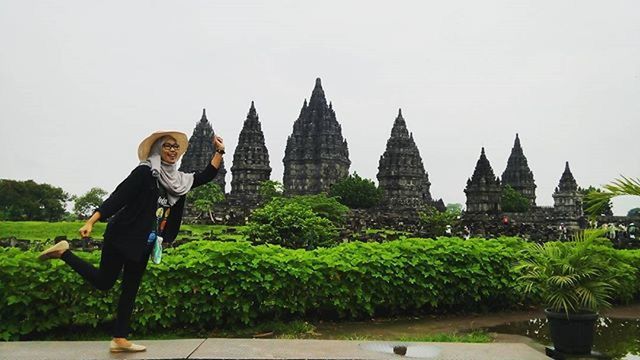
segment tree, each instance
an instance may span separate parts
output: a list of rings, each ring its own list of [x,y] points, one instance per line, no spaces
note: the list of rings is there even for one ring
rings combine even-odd
[[[530,205],[530,201],[526,197],[509,185],[506,185],[502,190],[501,203],[501,207],[504,212],[528,212]]]
[[[81,196],[73,198],[74,202],[74,212],[77,217],[81,219],[85,219],[92,215],[94,209],[101,205],[105,197],[108,193],[104,190],[97,187],[93,187],[88,192]]]
[[[459,203],[450,203],[446,205],[446,210],[449,211],[456,213],[459,215],[462,215],[463,205]]]
[[[359,177],[355,171],[354,173],[331,186],[329,194],[331,196],[337,197],[339,202],[351,208],[361,209],[370,208],[378,205],[382,197],[382,190],[376,187],[375,183],[372,180]]]
[[[224,200],[224,194],[220,186],[214,182],[210,182],[200,186],[187,193],[187,201],[193,204],[194,209],[201,213],[207,213],[211,221],[214,222],[213,211],[215,204]]]
[[[459,222],[459,215],[461,214],[454,210],[447,210],[443,212],[438,211],[435,207],[429,206],[423,211],[419,212],[420,221],[428,236],[435,237],[445,235],[448,226],[452,228],[456,227]]]
[[[62,189],[48,184],[38,184],[31,180],[23,181],[0,179],[0,220],[25,221],[59,221],[65,216],[65,204],[70,198],[69,194],[65,193]]]
[[[587,201],[584,201],[583,202],[583,211],[586,215],[593,216],[598,216],[602,215],[609,216],[613,215],[612,208],[612,203],[610,197],[606,202],[602,202],[596,209],[595,207],[590,209]],[[596,193],[603,193],[603,190],[590,185],[588,188],[579,188],[578,190],[583,196],[586,200],[588,195],[593,192]]]
[[[277,181],[267,180],[260,183],[259,189],[259,193],[261,197],[267,201],[269,201],[275,197],[279,197],[283,196],[283,184]]]
[[[623,176],[621,178],[615,179],[610,183],[604,186],[602,191],[592,191],[587,193],[584,203],[587,205],[587,213],[592,214],[601,214],[606,210],[608,205],[610,211],[611,205],[611,199],[615,197],[627,195],[640,196],[640,178],[627,178]]]
[[[318,194],[314,195],[302,195],[285,198],[285,202],[290,203],[298,203],[308,207],[317,215],[328,220],[337,225],[345,222],[346,215],[349,210],[348,207],[340,203],[336,197],[329,197],[324,194]]]
[[[246,233],[249,239],[255,244],[274,244],[289,248],[310,250],[320,246],[330,246],[336,242],[332,241],[337,238],[337,231],[330,220],[319,216],[305,203],[289,199],[275,197],[263,207],[254,211],[249,220]]]
[[[640,208],[633,208],[629,210],[627,214],[628,217],[640,217]]]

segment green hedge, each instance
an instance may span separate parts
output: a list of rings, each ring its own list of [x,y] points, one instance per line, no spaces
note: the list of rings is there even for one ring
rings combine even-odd
[[[524,300],[516,282],[517,275],[512,269],[524,243],[514,238],[461,240],[456,238],[442,238],[438,240],[410,239],[381,243],[351,243],[315,251],[291,250],[271,245],[253,246],[247,242],[193,242],[167,251],[160,265],[149,264],[137,301],[133,327],[137,330],[186,327],[201,329],[252,323],[263,320],[285,320],[295,318],[362,318],[376,315],[409,314],[432,311],[474,311],[513,307]],[[95,326],[112,319],[119,290],[103,292],[93,289],[61,261],[37,262],[35,252],[23,252],[16,249],[0,249],[0,339],[17,339],[22,335],[74,324]],[[630,263],[640,265],[640,252],[611,250],[613,256],[621,256]],[[639,292],[637,274],[633,274],[629,283],[624,285],[633,296]],[[96,264],[100,253],[80,254]]]

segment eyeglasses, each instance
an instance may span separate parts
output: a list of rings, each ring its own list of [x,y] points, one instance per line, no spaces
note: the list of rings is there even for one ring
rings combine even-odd
[[[178,151],[180,150],[180,145],[178,144],[170,144],[166,143],[162,145],[163,148],[167,150],[171,150]]]

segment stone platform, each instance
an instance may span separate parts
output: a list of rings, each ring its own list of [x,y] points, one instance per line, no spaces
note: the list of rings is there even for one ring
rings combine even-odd
[[[397,342],[388,342],[340,340],[299,340],[277,339],[227,339],[212,338],[206,339],[162,340],[141,340],[136,342],[148,347],[147,351],[140,353],[119,353],[113,354],[108,351],[109,341],[44,341],[22,342],[0,342],[0,360],[92,360],[115,359],[201,359],[244,359],[315,359],[319,360],[330,359],[374,360],[381,359],[420,359],[407,352],[407,356],[368,350],[364,348],[386,346]],[[398,342],[414,348],[436,347],[441,351],[438,355],[429,359],[450,360],[493,360],[497,359],[538,360],[550,359],[542,353],[524,344],[514,343],[491,343],[487,344]]]

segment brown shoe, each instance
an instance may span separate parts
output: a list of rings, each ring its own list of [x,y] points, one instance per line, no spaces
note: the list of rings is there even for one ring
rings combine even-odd
[[[69,243],[64,240],[59,242],[53,246],[43,251],[38,257],[39,260],[46,260],[54,258],[60,258],[63,252],[69,249]]]
[[[115,340],[111,340],[110,345],[110,352],[116,353],[117,352],[141,352],[146,350],[146,347],[142,345],[135,344],[127,341],[127,345],[119,345]]]

